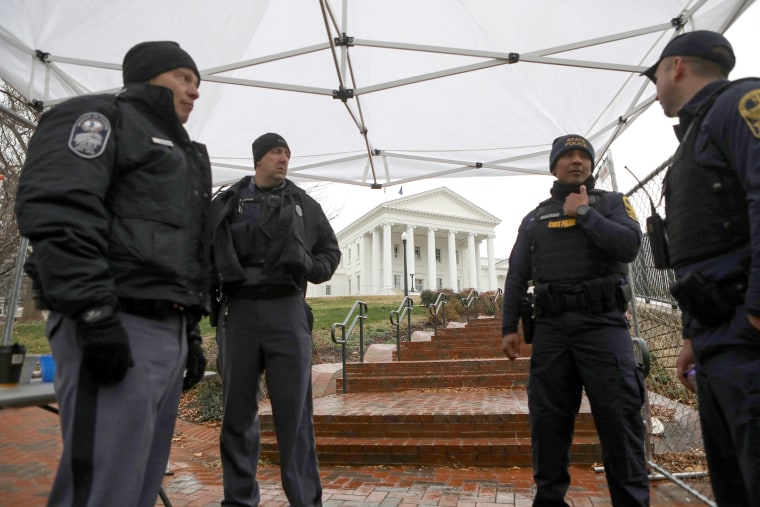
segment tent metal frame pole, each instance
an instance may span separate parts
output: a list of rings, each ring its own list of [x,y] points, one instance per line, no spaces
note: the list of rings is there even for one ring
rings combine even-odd
[[[23,267],[26,256],[28,244],[28,239],[22,236],[20,239],[11,290],[8,299],[8,308],[3,337],[3,345],[9,345],[11,342],[19,296],[21,281],[23,274]]]

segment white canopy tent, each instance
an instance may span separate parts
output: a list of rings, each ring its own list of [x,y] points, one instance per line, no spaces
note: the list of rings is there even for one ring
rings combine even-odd
[[[754,0],[620,0],[615,2],[540,0],[230,0],[214,3],[201,0],[33,0],[0,1],[0,76],[40,106],[50,106],[74,95],[117,91],[121,85],[120,64],[129,47],[143,40],[175,40],[193,56],[202,72],[201,96],[187,126],[193,138],[208,144],[217,186],[251,173],[251,141],[268,130],[283,134],[294,151],[288,176],[301,181],[330,181],[365,186],[384,187],[426,178],[488,176],[535,173],[545,175],[551,139],[567,133],[579,133],[591,139],[600,157],[625,128],[654,101],[654,87],[638,74],[655,61],[667,41],[679,32],[699,29],[726,30]]]

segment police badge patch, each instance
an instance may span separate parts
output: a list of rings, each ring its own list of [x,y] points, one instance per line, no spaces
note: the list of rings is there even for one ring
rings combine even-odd
[[[740,100],[738,106],[738,111],[745,121],[753,135],[757,138],[760,138],[760,89],[755,89],[746,93]]]
[[[91,159],[96,158],[104,152],[111,132],[110,122],[102,113],[90,112],[84,114],[77,119],[72,129],[68,145],[71,151],[82,158]]]

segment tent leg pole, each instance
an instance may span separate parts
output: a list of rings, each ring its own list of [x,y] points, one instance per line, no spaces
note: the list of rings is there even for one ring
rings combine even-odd
[[[5,325],[2,344],[8,346],[11,342],[17,307],[22,276],[23,276],[23,269],[28,243],[28,239],[22,236],[20,239],[12,286],[8,299],[8,308]]]

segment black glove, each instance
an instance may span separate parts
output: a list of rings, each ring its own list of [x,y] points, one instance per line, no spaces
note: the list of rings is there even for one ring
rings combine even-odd
[[[203,379],[207,362],[202,346],[202,336],[200,332],[200,328],[197,323],[193,324],[188,323],[187,333],[188,347],[188,352],[185,375],[183,381],[183,390],[188,390],[194,386]]]
[[[103,385],[115,384],[121,381],[127,373],[128,368],[134,365],[131,352],[128,336],[120,321],[111,308],[107,311],[99,308],[86,311],[78,321],[77,326],[78,337],[82,350],[82,365],[90,374],[95,383]]]

